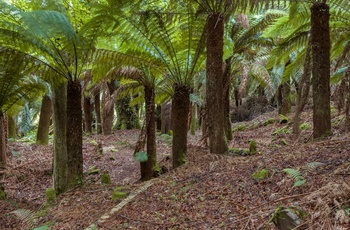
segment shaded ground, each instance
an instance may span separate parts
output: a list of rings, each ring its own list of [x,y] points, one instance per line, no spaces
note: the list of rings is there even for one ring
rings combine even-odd
[[[139,165],[132,158],[133,148],[138,136],[138,130],[120,131],[103,139],[104,155],[98,156],[95,137],[86,138],[84,145],[84,171],[87,172],[93,165],[102,170],[99,174],[86,175],[86,181],[84,185],[59,196],[56,202],[48,208],[41,206],[45,201],[45,189],[51,186],[51,163],[52,147],[41,147],[34,145],[11,143],[11,151],[15,156],[10,157],[10,167],[2,173],[0,180],[4,183],[9,200],[0,202],[0,229],[25,229],[25,225],[39,226],[48,225],[52,229],[83,229],[95,222],[98,229],[276,229],[269,220],[279,206],[296,206],[308,213],[303,223],[304,229],[349,229],[350,193],[349,183],[350,169],[350,136],[342,130],[343,120],[342,116],[333,118],[333,137],[318,141],[312,141],[311,116],[307,113],[302,114],[305,127],[297,141],[290,132],[291,128],[289,124],[279,124],[279,118],[271,112],[250,122],[234,124],[236,131],[229,147],[248,149],[250,140],[256,140],[259,154],[242,156],[231,151],[230,156],[224,156],[208,154],[208,149],[200,145],[199,136],[190,136],[188,162],[185,166],[167,173],[152,181],[153,185],[137,196],[119,211],[115,213],[103,223],[96,223],[100,217],[121,201],[112,201],[111,196],[114,188],[124,186],[130,191],[135,191],[145,184],[139,182]],[[159,164],[171,165],[169,157],[171,150],[168,136],[158,137],[157,143]],[[31,223],[22,221],[10,212],[21,208],[36,211],[36,219]],[[104,171],[111,175],[112,185],[101,185],[100,176]],[[289,177],[284,170],[288,168],[298,170],[302,179]],[[261,179],[254,179],[252,175],[263,169],[268,170],[268,177]],[[304,184],[292,188],[297,180],[305,180]],[[264,123],[270,118],[276,119],[265,126]]]

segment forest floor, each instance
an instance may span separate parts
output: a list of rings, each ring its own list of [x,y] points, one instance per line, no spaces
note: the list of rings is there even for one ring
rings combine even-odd
[[[306,214],[299,229],[350,229],[350,135],[344,131],[344,116],[333,116],[332,121],[332,136],[322,140],[312,140],[312,118],[310,111],[302,114],[303,130],[297,139],[291,133],[291,123],[280,124],[280,117],[273,112],[262,115],[251,121],[234,124],[235,131],[233,140],[229,143],[230,152],[228,156],[209,154],[208,148],[200,145],[200,133],[193,136],[189,134],[188,160],[184,166],[166,173],[148,182],[140,182],[139,163],[133,159],[133,152],[140,130],[117,131],[112,135],[106,137],[93,135],[84,137],[84,164],[85,180],[83,185],[58,196],[55,202],[49,205],[45,204],[45,190],[52,186],[52,145],[44,147],[26,142],[11,142],[9,148],[11,152],[8,168],[0,173],[0,182],[4,184],[8,199],[0,201],[0,229],[92,229],[277,229],[272,222],[275,212],[283,207],[295,207]],[[157,150],[159,164],[171,168],[171,137],[167,135],[158,135]],[[250,140],[256,140],[258,153],[254,155],[246,154]],[[112,184],[102,184],[100,178],[103,173],[109,173]],[[130,196],[112,201],[112,195],[115,190],[119,194],[126,192]],[[96,143],[103,141],[103,154],[99,155]],[[95,168],[97,172],[89,174]],[[113,208],[119,204],[120,208]]]

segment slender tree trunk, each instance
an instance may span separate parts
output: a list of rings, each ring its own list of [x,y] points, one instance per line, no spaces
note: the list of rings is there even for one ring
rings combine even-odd
[[[100,93],[98,92],[94,97],[94,105],[96,120],[96,130],[97,134],[102,134],[102,129],[101,112]]]
[[[180,85],[174,85],[174,92],[172,104],[172,112],[171,116],[172,120],[173,136],[172,152],[173,158],[173,169],[184,164],[186,159],[187,149],[188,116],[189,112],[190,102],[190,90],[188,86]]]
[[[225,127],[225,131],[226,139],[227,141],[231,141],[233,138],[232,130],[232,126],[230,116],[230,84],[231,64],[231,58],[225,60],[225,69],[223,74],[224,80],[223,78],[224,84],[223,83],[224,95],[224,109]]]
[[[84,97],[84,131],[88,134],[92,133],[92,129],[93,115],[92,113],[93,109],[93,104],[91,102],[91,98],[89,97]]]
[[[295,134],[299,134],[300,130],[299,131],[300,119],[300,115],[304,108],[307,103],[309,93],[310,85],[310,81],[311,73],[310,68],[311,54],[310,52],[311,50],[309,45],[307,48],[304,66],[304,71],[301,77],[299,85],[297,92],[297,102],[296,109],[294,117],[293,126],[293,133]]]
[[[49,130],[52,112],[52,102],[50,96],[46,95],[44,95],[42,101],[38,128],[37,135],[36,143],[40,145],[48,145],[49,139]]]
[[[314,138],[318,138],[332,134],[331,133],[331,125],[330,102],[330,42],[329,19],[330,15],[329,12],[329,8],[327,4],[319,2],[314,2],[311,8],[311,35],[312,57],[312,72],[313,102],[313,123],[314,127],[313,134]]]
[[[103,107],[102,124],[103,134],[106,135],[111,135],[112,133],[113,124],[114,116],[114,101],[109,101],[112,100],[111,94],[112,95],[115,89],[113,83],[107,83],[108,91],[109,92],[104,92],[103,100]]]
[[[67,179],[68,175],[68,171],[67,145],[66,126],[67,122],[67,117],[66,113],[67,109],[67,99],[66,95],[67,89],[67,85],[68,84],[64,83],[59,86],[52,87],[53,89],[53,106],[54,140],[53,179],[53,186],[57,194],[65,192],[68,188]]]
[[[145,95],[146,113],[146,128],[147,144],[146,148],[147,150],[148,160],[145,162],[141,163],[141,180],[147,180],[151,179],[154,175],[155,168],[157,160],[156,150],[155,119],[155,100],[154,102],[155,97],[154,88],[149,86],[144,86]]]
[[[2,169],[6,167],[7,163],[7,153],[6,136],[6,131],[7,127],[5,124],[5,115],[4,113],[0,113],[0,169]]]
[[[79,81],[68,81],[67,90],[67,139],[68,173],[68,184],[70,188],[75,187],[83,182],[83,164],[82,141],[82,118],[81,95],[81,86]]]
[[[223,52],[224,30],[224,19],[222,15],[218,13],[209,14],[207,25],[207,58],[206,67],[207,73],[206,82],[206,100],[208,123],[210,153],[222,154],[226,153],[228,149],[227,143],[225,139],[224,124],[225,126],[224,99],[224,95],[222,91],[222,88],[224,84],[223,77]]]
[[[10,138],[14,140],[16,140],[17,136],[17,125],[14,117],[11,116],[7,116],[8,126],[7,125],[8,129],[8,138]]]
[[[127,96],[116,101],[116,111],[118,119],[116,125],[115,129],[122,130],[140,128],[139,120],[137,114],[135,107],[130,106],[130,104],[131,96]]]
[[[197,107],[198,107],[197,104],[194,103],[191,109],[192,109],[191,116],[190,131],[191,135],[195,135],[195,133],[198,127],[198,122]]]
[[[290,90],[290,80],[288,80],[288,81],[282,84],[281,87],[281,97],[282,99],[281,104],[282,102],[280,109],[280,114],[286,115],[290,112],[291,108],[290,95],[291,88]]]

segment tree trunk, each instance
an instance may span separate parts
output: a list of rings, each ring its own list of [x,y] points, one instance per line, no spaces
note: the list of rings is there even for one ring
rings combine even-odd
[[[307,47],[307,48],[304,66],[304,71],[301,77],[299,85],[297,92],[297,102],[296,109],[293,122],[293,133],[295,134],[299,134],[300,116],[300,115],[304,108],[307,103],[309,93],[310,85],[310,76],[311,78],[310,63],[311,59],[310,46]]]
[[[172,120],[173,136],[172,152],[173,160],[173,169],[184,164],[186,159],[187,149],[188,116],[189,112],[190,102],[190,90],[188,86],[178,85],[174,85],[174,92],[172,104],[171,115]]]
[[[284,83],[280,86],[279,95],[280,93],[279,99],[279,103],[281,103],[279,107],[279,114],[287,115],[290,111],[291,110],[290,93],[290,82],[288,79],[288,81]]]
[[[17,136],[17,126],[15,118],[11,116],[7,115],[8,129],[8,138],[10,138],[14,140],[16,140]]]
[[[92,133],[93,113],[92,115],[93,108],[93,104],[91,102],[91,98],[89,97],[84,97],[84,129],[85,133],[90,134]]]
[[[129,95],[125,97],[118,100],[117,99],[116,106],[116,110],[118,119],[116,125],[115,129],[122,130],[140,128],[140,126],[137,114],[135,107],[130,106],[131,95],[130,97]]]
[[[225,128],[226,141],[231,141],[233,138],[232,130],[232,126],[230,116],[230,84],[231,64],[231,58],[225,60],[225,69],[223,74],[224,80],[223,78],[224,84],[223,83],[224,95],[224,110]]]
[[[82,118],[81,95],[81,86],[79,81],[68,81],[67,90],[67,142],[68,176],[68,182],[69,188],[75,187],[83,182],[83,164],[82,141]]]
[[[330,15],[329,12],[329,8],[327,4],[319,2],[314,2],[311,8],[311,35],[312,57],[312,72],[313,102],[313,137],[318,138],[332,134],[331,133],[331,125],[330,102],[330,42],[329,19]]]
[[[103,101],[103,107],[102,124],[103,134],[106,135],[111,135],[112,133],[113,124],[114,116],[114,101],[108,101],[114,99],[114,98],[110,96],[112,95],[115,89],[113,83],[107,83],[108,91],[109,92],[104,92],[103,98],[102,103]]]
[[[94,97],[94,105],[96,121],[96,130],[97,134],[102,134],[102,129],[101,112],[100,97],[100,93],[98,92]]]
[[[206,100],[208,124],[210,153],[223,154],[227,152],[228,148],[225,138],[224,125],[225,125],[224,100],[224,95],[222,91],[222,88],[224,84],[223,77],[223,52],[224,30],[224,19],[222,15],[217,13],[209,15],[207,25],[207,42],[206,81]]]
[[[67,142],[66,129],[67,119],[66,112],[67,110],[66,83],[64,83],[59,86],[52,87],[53,89],[53,104],[54,142],[53,177],[53,186],[57,194],[65,192],[68,188],[67,182],[68,182],[67,175],[68,177],[67,169],[68,165],[67,160]]]
[[[51,99],[48,95],[44,95],[42,101],[41,109],[40,114],[39,123],[38,127],[37,134],[36,144],[43,145],[48,145],[49,139],[49,130],[52,112],[52,103]]]
[[[154,88],[149,86],[144,86],[145,95],[146,113],[146,128],[147,144],[146,148],[147,150],[148,160],[145,162],[141,163],[141,180],[147,180],[151,179],[154,175],[155,168],[157,160],[156,151],[156,137],[155,132],[156,134],[155,125],[155,97]]]
[[[7,153],[6,136],[6,131],[7,127],[5,124],[5,115],[4,113],[0,113],[0,169],[2,169],[6,167],[7,163]]]
[[[171,103],[167,102],[166,102],[162,104],[161,109],[161,133],[164,134],[169,134],[172,127],[171,121],[172,121],[171,115],[172,111]]]

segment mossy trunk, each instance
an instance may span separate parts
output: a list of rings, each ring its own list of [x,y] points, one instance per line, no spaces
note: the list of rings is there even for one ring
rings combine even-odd
[[[95,125],[97,134],[102,134],[102,129],[101,112],[101,108],[100,93],[98,92],[94,97],[94,105],[96,126]]]
[[[39,123],[37,133],[36,143],[40,145],[48,145],[49,139],[49,131],[51,119],[52,111],[52,102],[50,96],[46,95],[44,95],[42,101],[41,109],[40,114]]]
[[[279,89],[278,94],[279,92],[278,101],[278,106],[279,114],[287,115],[291,111],[290,92],[291,91],[290,86],[290,82],[288,79],[288,81],[282,84]]]
[[[60,85],[53,87],[53,95],[52,100],[53,106],[54,140],[53,139],[54,145],[53,168],[53,186],[57,194],[65,192],[68,188],[67,181],[68,172],[67,168],[68,166],[67,151],[67,140],[66,131],[67,117],[66,113],[67,109],[67,100],[66,93],[68,84],[64,83]]]
[[[140,125],[137,113],[135,106],[130,106],[130,104],[131,96],[127,96],[116,101],[116,111],[118,119],[115,128],[119,130],[123,130],[130,129],[140,128]]]
[[[155,168],[157,161],[156,149],[156,145],[155,114],[155,97],[154,88],[150,86],[144,86],[145,97],[146,115],[146,134],[147,138],[146,151],[148,156],[148,160],[145,162],[141,163],[141,180],[148,180],[155,176]]]
[[[93,104],[91,102],[91,98],[89,97],[84,97],[84,129],[85,133],[90,134],[92,133],[93,113]]]
[[[185,163],[187,152],[187,143],[188,121],[188,117],[190,105],[190,89],[188,86],[180,85],[174,85],[174,93],[172,103],[171,116],[172,120],[173,136],[172,152],[173,160],[173,168],[179,167]]]
[[[331,133],[331,125],[330,102],[330,39],[329,20],[330,16],[329,11],[329,7],[326,3],[314,2],[311,8],[311,35],[312,57],[312,70],[313,106],[313,137],[318,138],[332,134]]]
[[[6,167],[7,163],[7,153],[6,136],[6,131],[7,127],[5,124],[5,114],[0,112],[0,169],[2,169]]]
[[[75,187],[83,182],[83,164],[82,141],[82,117],[81,94],[81,86],[79,81],[68,81],[67,88],[67,139],[68,173],[68,184],[70,188]]]
[[[8,130],[8,138],[10,138],[14,140],[16,140],[17,136],[17,126],[16,122],[15,117],[9,116],[7,116],[7,120],[8,126],[7,124]]]
[[[162,104],[161,109],[161,133],[165,134],[169,134],[172,129],[172,127],[171,120],[172,122],[171,114],[172,106],[171,108],[171,103],[167,102],[166,102]]]
[[[207,46],[206,77],[206,99],[209,139],[210,153],[224,154],[229,150],[225,138],[225,127],[224,96],[222,88],[224,84],[223,75],[223,56],[224,34],[224,16],[218,13],[213,13],[208,16],[207,25]]]
[[[191,135],[195,135],[196,131],[198,128],[198,113],[197,115],[198,111],[197,106],[196,104],[193,104],[192,109],[191,116],[191,120],[190,131]]]

